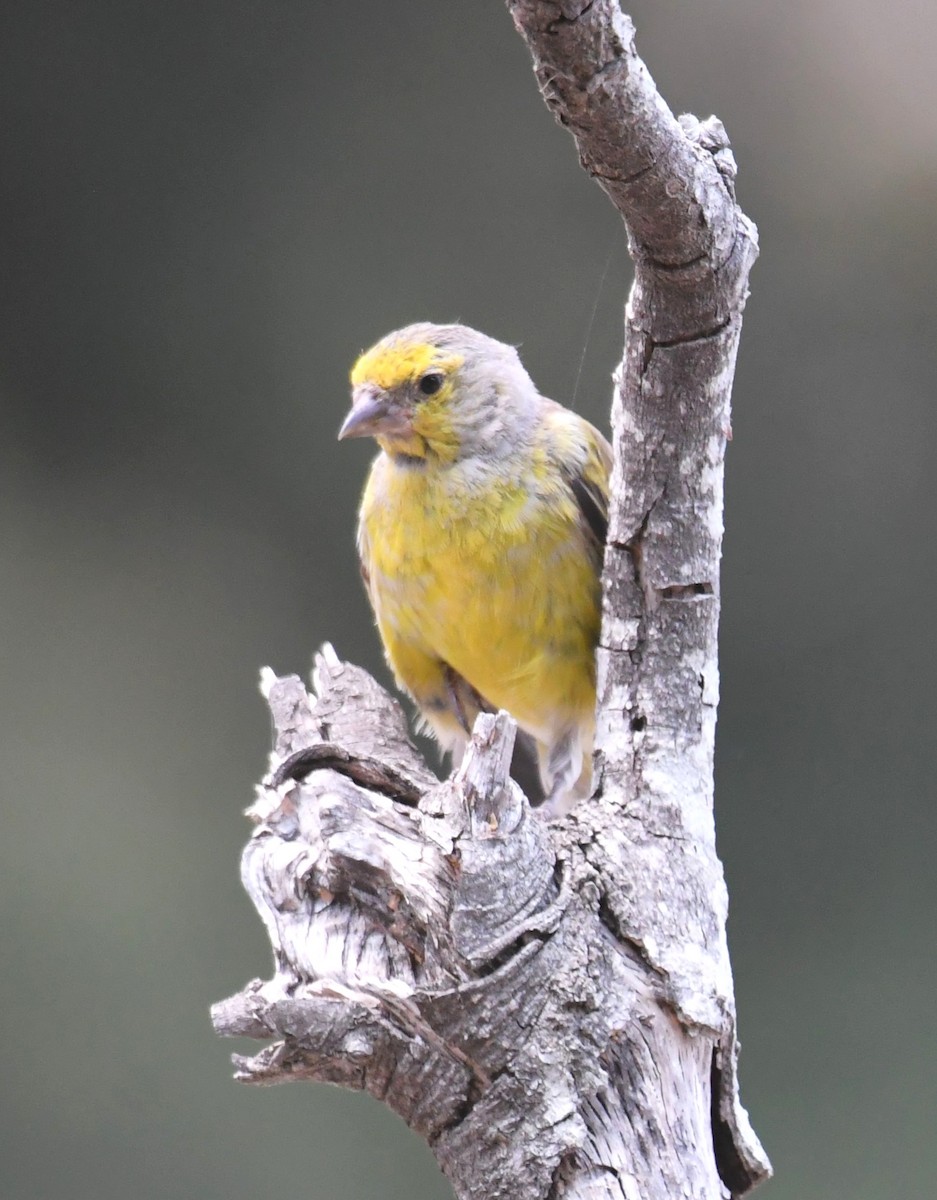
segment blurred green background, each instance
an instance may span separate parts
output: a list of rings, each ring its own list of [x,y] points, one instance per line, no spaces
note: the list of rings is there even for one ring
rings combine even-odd
[[[306,0],[6,1],[1,14],[0,251],[3,836],[0,845],[3,1046],[0,1194],[5,1200],[235,1200],[285,1194],[322,1200],[429,1200],[450,1195],[425,1147],[375,1101],[321,1086],[252,1091],[230,1081],[230,1045],[213,1037],[207,1007],[271,968],[265,935],[237,880],[246,806],[265,763],[269,724],[255,684],[261,664],[302,673],[323,638],[386,678],[352,552],[355,509],[370,447],[335,443],[354,355],[389,329],[416,319],[461,319],[516,344],[541,388],[605,425],[629,272],[618,220],[539,99],[526,53],[501,2],[320,5]],[[937,8],[918,0],[890,13],[870,0],[641,2],[633,6],[641,50],[673,108],[724,119],[740,163],[739,195],[763,237],[741,347],[728,475],[716,819],[732,900],[730,931],[741,1025],[743,1096],[778,1172],[765,1197],[868,1200],[931,1193],[937,1164],[934,755],[935,433],[937,214]]]

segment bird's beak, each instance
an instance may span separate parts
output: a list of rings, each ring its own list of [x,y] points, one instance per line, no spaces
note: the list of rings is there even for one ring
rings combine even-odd
[[[385,392],[372,387],[359,387],[353,392],[353,404],[338,433],[338,440],[354,437],[371,436],[405,436],[413,432],[410,418],[401,405]]]

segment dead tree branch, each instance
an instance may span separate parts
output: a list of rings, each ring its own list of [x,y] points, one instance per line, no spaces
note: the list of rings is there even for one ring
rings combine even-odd
[[[605,610],[600,651],[596,797],[553,826],[535,816],[508,775],[514,728],[507,716],[480,717],[470,750],[455,776],[439,785],[412,749],[399,707],[364,673],[325,650],[317,657],[312,698],[297,678],[264,678],[277,733],[271,769],[251,813],[257,825],[244,854],[242,875],[273,943],[277,974],[214,1007],[219,1033],[275,1040],[255,1058],[236,1057],[238,1079],[262,1084],[312,1078],[369,1090],[426,1137],[461,1200],[577,1200],[741,1197],[771,1171],[738,1097],[734,996],[725,935],[727,896],[714,842],[712,768],[718,682],[717,656],[723,465],[734,362],[757,233],[734,201],[735,166],[721,122],[672,116],[635,51],[632,24],[612,0],[577,3],[508,0],[548,105],[576,139],[583,167],[596,177],[624,218],[636,273],[626,315],[624,360],[615,378],[613,508],[604,577]]]

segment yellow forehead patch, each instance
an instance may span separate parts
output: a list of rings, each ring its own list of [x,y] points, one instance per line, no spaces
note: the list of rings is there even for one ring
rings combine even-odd
[[[433,366],[445,371],[455,369],[464,361],[460,355],[442,355],[438,348],[429,343],[396,341],[388,343],[379,343],[359,357],[351,372],[351,382],[354,387],[364,383],[372,383],[385,390],[392,390],[404,384],[414,381]]]

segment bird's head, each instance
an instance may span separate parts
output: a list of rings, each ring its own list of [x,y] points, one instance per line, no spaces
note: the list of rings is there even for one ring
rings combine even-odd
[[[371,435],[390,456],[414,460],[437,460],[448,464],[477,453],[494,454],[516,442],[533,423],[538,395],[514,348],[464,326],[421,323],[391,333],[359,357],[351,372],[352,407],[341,428],[339,439]]]

